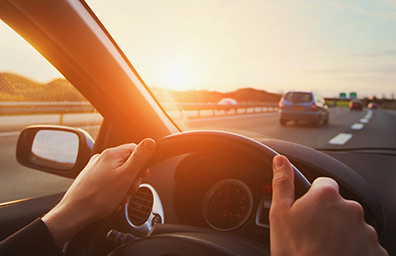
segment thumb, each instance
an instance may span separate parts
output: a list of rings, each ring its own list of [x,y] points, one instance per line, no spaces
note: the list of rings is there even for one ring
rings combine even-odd
[[[134,150],[133,152],[125,163],[123,167],[124,168],[130,173],[133,173],[134,175],[133,179],[135,179],[144,166],[149,160],[154,152],[156,147],[156,144],[154,140],[150,139],[146,139],[139,143],[139,144]]]
[[[272,184],[273,188],[272,199],[272,206],[277,207],[281,206],[282,207],[290,208],[294,202],[295,198],[294,189],[294,174],[293,169],[289,161],[285,156],[278,155],[273,158],[273,179]]]

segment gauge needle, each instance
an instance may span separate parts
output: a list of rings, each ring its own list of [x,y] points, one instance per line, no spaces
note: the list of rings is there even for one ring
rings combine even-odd
[[[226,207],[229,205],[229,186],[227,186],[226,191],[226,205],[225,203]]]
[[[246,212],[245,210],[239,218],[240,221],[244,216]]]
[[[221,222],[225,222],[225,219],[227,215],[227,208],[229,204],[229,186],[227,186],[226,191],[226,195],[225,210],[224,208],[223,213],[221,218]]]
[[[222,216],[220,221],[223,222],[225,222],[225,219],[227,215],[227,210],[225,209],[224,208]]]

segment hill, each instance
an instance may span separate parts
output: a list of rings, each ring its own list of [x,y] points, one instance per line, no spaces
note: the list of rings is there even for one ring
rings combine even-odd
[[[224,93],[213,91],[205,91],[207,90],[199,91],[194,90],[184,91],[175,91],[173,92],[179,102],[186,103],[216,103],[224,98],[232,98],[236,100],[240,103],[251,103],[274,102],[278,102],[282,95],[278,94],[270,93],[263,90],[259,90],[251,88],[245,88],[230,92]]]
[[[23,101],[39,102],[44,101],[86,101],[84,97],[65,79],[59,78],[47,83],[39,83],[22,76],[10,73],[0,73],[0,101],[12,101],[16,102]],[[267,91],[259,90],[251,88],[245,88],[236,90],[236,91],[224,93],[213,91],[202,90],[174,91],[169,91],[165,89],[160,89],[152,88],[154,94],[162,101],[169,101],[170,99],[164,97],[164,95],[173,95],[179,102],[186,103],[216,103],[225,98],[231,98],[235,99],[240,103],[278,102],[282,95],[265,92]]]
[[[0,73],[0,101],[15,101],[13,102],[26,101],[38,102],[45,101],[87,101],[67,80],[60,78],[44,84],[33,81],[25,77],[10,73]]]

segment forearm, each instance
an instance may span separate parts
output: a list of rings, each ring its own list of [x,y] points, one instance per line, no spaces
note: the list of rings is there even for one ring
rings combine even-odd
[[[44,256],[48,255],[55,256],[59,256],[63,255],[61,250],[54,242],[54,240],[49,230],[45,224],[41,219],[37,219],[30,224],[9,237],[1,242],[0,243],[0,255],[14,256],[27,255],[39,255]]]
[[[60,248],[62,248],[64,244],[68,241],[80,230],[85,226],[84,221],[78,218],[82,216],[78,214],[71,214],[61,206],[63,205],[58,205],[54,208],[41,219],[45,224],[52,235],[55,244]],[[74,218],[69,218],[72,216]]]

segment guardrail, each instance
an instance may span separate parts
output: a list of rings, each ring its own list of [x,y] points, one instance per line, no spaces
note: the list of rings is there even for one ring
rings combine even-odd
[[[201,111],[210,110],[213,116],[219,115],[236,114],[261,113],[264,112],[273,112],[278,110],[278,103],[247,103],[231,104],[227,105],[212,103],[183,103],[179,106],[185,111],[197,111],[197,117],[201,117]]]
[[[39,114],[60,114],[60,123],[62,123],[63,115],[67,114],[82,113],[93,113],[95,110],[93,106],[88,102],[0,102],[0,116],[21,115],[32,114],[30,115]],[[217,115],[238,114],[252,113],[269,112],[273,112],[278,110],[278,103],[256,103],[252,104],[248,103],[243,103],[232,105],[225,105],[213,103],[182,103],[178,104],[164,104],[164,109],[172,111],[197,111],[195,116],[200,117],[202,112],[210,110],[213,116]]]
[[[30,114],[28,115],[43,114],[55,114],[59,115],[59,124],[63,124],[64,114],[87,113],[93,113],[96,109],[88,102],[0,102],[0,116],[10,116],[23,115]]]
[[[92,112],[96,109],[88,102],[0,102],[0,115],[17,115],[22,114],[26,115],[27,113],[32,114],[50,114],[57,113],[55,114],[64,113],[83,113]]]

